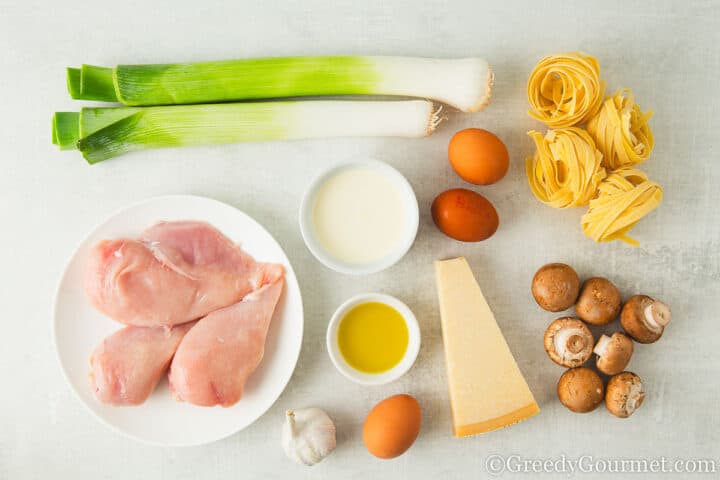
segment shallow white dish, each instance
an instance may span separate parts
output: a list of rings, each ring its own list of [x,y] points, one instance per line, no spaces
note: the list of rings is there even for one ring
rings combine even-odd
[[[300,352],[303,333],[303,309],[300,289],[291,265],[281,247],[261,225],[240,210],[218,201],[197,196],[165,196],[147,200],[119,211],[92,231],[74,252],[60,280],[54,306],[54,338],[59,360],[68,383],[86,406],[103,422],[115,430],[142,442],[166,446],[198,445],[218,440],[245,428],[266,412],[283,391],[293,372]],[[165,378],[145,403],[135,407],[117,407],[101,404],[94,398],[88,379],[90,354],[98,342],[123,326],[94,310],[86,299],[82,284],[83,265],[89,250],[97,241],[108,238],[135,237],[148,226],[163,220],[196,220],[208,222],[241,246],[258,261],[282,263],[286,270],[284,292],[277,307],[268,333],[263,360],[246,384],[243,398],[235,406],[208,408],[177,402],[171,398]]]
[[[334,313],[329,323],[326,335],[326,341],[328,352],[332,362],[341,374],[362,385],[382,385],[393,381],[405,374],[413,365],[418,355],[421,343],[421,336],[418,322],[409,307],[396,298],[389,295],[377,293],[364,293],[352,297],[342,304]],[[404,320],[408,329],[408,347],[400,363],[386,372],[371,374],[356,370],[346,362],[338,346],[338,329],[344,316],[356,306],[367,302],[376,302],[389,305],[400,313]]]
[[[386,163],[375,160],[360,160],[341,163],[321,173],[308,187],[301,202],[299,213],[299,223],[302,236],[307,247],[316,258],[327,267],[340,273],[352,275],[359,275],[375,273],[390,267],[402,259],[411,247],[417,234],[419,223],[419,210],[417,200],[411,185],[401,173]],[[328,253],[316,237],[313,222],[313,208],[317,194],[321,186],[332,176],[343,170],[353,168],[361,168],[372,169],[380,173],[397,187],[404,201],[405,210],[408,214],[407,225],[401,242],[386,256],[375,262],[367,264],[350,264],[339,260]]]

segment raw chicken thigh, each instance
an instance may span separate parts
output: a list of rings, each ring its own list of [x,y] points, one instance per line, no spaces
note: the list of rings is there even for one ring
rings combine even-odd
[[[269,284],[248,295],[239,303],[214,312],[201,319],[182,341],[171,364],[169,375],[171,392],[176,399],[202,406],[221,405],[225,407],[235,404],[242,397],[244,384],[263,358],[266,337],[270,323],[284,284],[282,272],[274,278],[268,278]]]
[[[196,323],[192,322],[170,328],[166,327],[144,327],[128,326],[105,338],[92,354],[90,358],[91,371],[90,379],[96,398],[101,402],[116,405],[139,405],[148,398],[167,369],[174,354],[184,336]]]
[[[280,265],[259,263],[212,226],[204,222],[162,222],[146,230],[139,241],[127,239],[101,241],[92,250],[85,272],[85,289],[90,300],[96,309],[123,324],[141,326],[177,325],[203,317],[209,313],[237,302],[283,270]]]

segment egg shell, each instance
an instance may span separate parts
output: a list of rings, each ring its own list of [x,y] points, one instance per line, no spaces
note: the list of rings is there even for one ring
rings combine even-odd
[[[475,128],[470,128],[457,132],[451,139],[448,149],[448,158],[452,167],[459,176],[466,181],[478,185],[487,185],[495,183],[505,176],[509,167],[509,153],[504,143],[494,134],[486,130]]]
[[[369,452],[378,458],[389,459],[399,456],[409,449],[416,439],[420,431],[422,415],[420,405],[414,397],[406,394],[401,394],[389,397],[379,403],[371,410],[366,419],[363,428],[363,440]]]
[[[436,225],[444,234],[459,241],[470,242],[482,241],[492,236],[496,231],[499,225],[499,217],[493,205],[483,196],[475,192],[465,189],[458,188],[445,191],[436,197],[431,207],[433,219]]]

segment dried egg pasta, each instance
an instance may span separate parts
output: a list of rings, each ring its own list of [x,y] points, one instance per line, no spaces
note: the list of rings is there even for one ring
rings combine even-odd
[[[578,52],[549,55],[540,60],[531,73],[527,86],[527,96],[532,109],[528,112],[530,116],[545,123],[552,128],[565,128],[586,122],[596,114],[600,108],[604,97],[605,84],[600,78],[600,70],[598,62],[594,57]]]
[[[601,166],[602,155],[587,132],[581,128],[571,127],[566,129],[551,130],[543,137],[538,131],[532,131],[527,134],[534,139],[537,148],[534,157],[526,158],[526,172],[531,189],[539,200],[555,208],[568,208],[588,205],[591,199],[595,196],[601,181],[606,175],[605,169]]]
[[[597,198],[591,200],[588,211],[581,219],[582,227],[585,234],[597,242],[606,242],[616,240],[620,240],[634,246],[640,245],[635,239],[631,238],[627,234],[638,221],[660,205],[663,195],[662,187],[658,184],[649,180],[645,173],[637,169],[625,167],[613,172],[600,184]]]
[[[597,114],[587,123],[587,130],[593,138],[598,148],[603,153],[603,165],[607,168],[613,170],[623,167],[628,167],[644,162],[650,155],[654,145],[654,139],[648,123],[653,111],[642,113],[639,106],[635,104],[632,92],[628,89],[621,89],[614,96],[608,97]]]

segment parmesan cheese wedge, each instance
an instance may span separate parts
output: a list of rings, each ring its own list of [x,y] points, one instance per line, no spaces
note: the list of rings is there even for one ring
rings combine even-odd
[[[487,432],[508,426],[531,417],[540,411],[538,406],[524,378],[517,365],[489,306],[464,257],[434,262],[440,308],[453,427],[455,437],[463,437]]]

